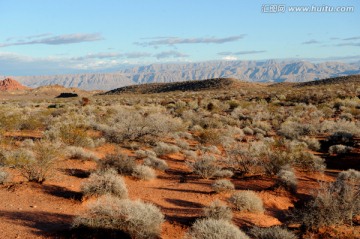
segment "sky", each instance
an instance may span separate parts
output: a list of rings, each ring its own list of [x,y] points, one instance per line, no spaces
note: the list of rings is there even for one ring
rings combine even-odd
[[[94,72],[112,72],[131,65],[140,65],[171,62],[194,62],[220,60],[242,60],[291,59],[308,60],[313,62],[330,61],[352,62],[360,60],[360,1],[308,0],[183,0],[0,0],[1,19],[0,24],[0,75],[40,75]]]

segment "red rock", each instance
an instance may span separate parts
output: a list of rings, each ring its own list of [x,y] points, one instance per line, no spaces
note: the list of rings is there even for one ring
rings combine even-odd
[[[0,80],[0,91],[9,91],[24,90],[29,89],[28,87],[24,86],[15,80],[11,78],[5,78],[4,80]]]

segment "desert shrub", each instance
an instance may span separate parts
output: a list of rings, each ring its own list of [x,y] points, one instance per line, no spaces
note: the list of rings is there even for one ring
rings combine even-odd
[[[135,159],[131,158],[124,154],[118,153],[116,154],[111,154],[107,155],[104,159],[98,161],[98,168],[101,170],[105,170],[110,168],[114,168],[119,174],[124,175],[130,175],[133,173],[134,169],[136,166]]]
[[[308,148],[312,150],[317,151],[319,150],[321,146],[318,140],[314,138],[307,137],[303,137],[301,140],[301,141],[306,143]]]
[[[314,127],[310,124],[301,124],[297,122],[287,121],[282,124],[281,123],[280,129],[278,132],[278,134],[290,139],[297,139],[301,136],[305,136],[310,135],[316,131]]]
[[[235,174],[230,170],[225,169],[221,169],[217,171],[214,175],[214,177],[219,178],[229,178],[233,176]]]
[[[296,239],[298,238],[294,233],[287,230],[278,226],[274,226],[274,227],[263,228],[257,227],[253,227],[249,232],[250,235],[255,239]]]
[[[326,168],[325,161],[324,159],[316,155],[313,155],[312,153],[304,151],[302,151],[295,159],[295,164],[303,170],[306,171],[322,171]]]
[[[295,193],[297,188],[297,179],[295,174],[292,168],[286,167],[285,167],[278,172],[276,181],[276,185],[282,187],[291,192]]]
[[[324,133],[327,133],[334,134],[337,132],[341,132],[346,133],[351,135],[355,135],[360,134],[359,126],[354,123],[356,122],[344,120],[332,121],[326,120],[321,123],[320,131]]]
[[[221,168],[217,165],[216,158],[212,156],[208,155],[204,155],[197,159],[196,161],[189,164],[194,173],[206,179],[213,177]]]
[[[219,220],[223,220],[230,221],[232,220],[233,214],[231,208],[230,208],[224,204],[222,204],[219,200],[215,200],[208,206],[204,208],[203,209],[205,217],[208,218]]]
[[[230,181],[226,179],[219,179],[221,180],[216,180],[212,185],[212,189],[216,192],[218,193],[231,191],[235,189],[235,188],[234,184]]]
[[[193,137],[191,133],[187,132],[178,132],[176,133],[179,137],[190,140],[194,138]]]
[[[327,142],[328,140],[329,144],[334,145],[340,144],[347,145],[353,141],[354,134],[343,131],[337,131],[328,137]]]
[[[218,149],[219,148],[213,145],[209,146],[200,146],[200,148],[203,152],[208,153],[208,152],[210,153],[217,154],[221,154],[221,151]]]
[[[254,133],[254,129],[253,131],[250,127],[246,127],[242,129],[244,134],[247,135],[253,135]]]
[[[197,159],[198,156],[196,152],[191,150],[185,150],[183,153],[186,158],[189,159]]]
[[[9,177],[9,173],[5,171],[0,168],[0,184],[1,184],[5,183],[8,179]]]
[[[338,144],[340,145],[334,145],[330,146],[328,151],[330,155],[331,154],[346,154],[352,151],[353,148],[348,146],[342,145]]]
[[[230,165],[236,170],[243,174],[252,174],[256,172],[260,163],[257,156],[259,152],[258,151],[257,147],[253,144],[251,144],[248,149],[239,145],[236,145],[226,150],[226,151],[228,158],[228,164]]]
[[[230,239],[250,239],[246,234],[241,231],[238,227],[229,222],[225,220],[219,220],[208,218],[210,219],[205,219],[197,220],[193,225],[188,232],[185,237],[187,239],[225,239],[223,238]]]
[[[69,146],[65,148],[66,152],[66,155],[71,159],[80,159],[97,161],[98,159],[98,158],[93,152],[85,151],[82,147],[74,146]]]
[[[27,148],[31,148],[35,146],[35,144],[33,140],[31,139],[25,139],[25,140],[21,142],[21,146]]]
[[[35,146],[34,151],[32,151],[25,149],[19,149],[8,153],[6,157],[7,164],[16,168],[20,171],[21,175],[25,177],[29,181],[37,182],[42,183],[47,179],[51,172],[54,168],[55,161],[58,155],[58,150],[53,146],[48,143],[40,142]]]
[[[353,217],[360,214],[360,172],[355,170],[350,169],[339,174],[335,182],[330,184],[322,184],[318,192],[309,202],[306,203],[304,208],[299,208],[294,211],[293,215],[296,221],[301,223],[308,229],[317,229],[323,226],[335,225],[340,224],[348,223],[352,224]]]
[[[152,141],[159,136],[165,135],[169,133],[180,131],[184,128],[181,119],[172,117],[167,114],[161,112],[160,113],[161,109],[154,109],[155,112],[152,112],[152,110],[148,110],[148,112],[141,110],[134,110],[126,108],[121,108],[115,116],[113,116],[111,120],[104,125],[94,125],[95,128],[103,132],[105,137],[109,142],[116,143],[121,143],[124,141],[141,141],[145,142]]]
[[[87,147],[94,147],[94,143],[92,139],[88,137],[85,129],[75,124],[71,124],[70,122],[62,122],[64,123],[59,123],[44,132],[44,135],[47,140],[53,141],[57,141],[59,140],[65,144],[74,146]]]
[[[145,180],[148,181],[156,178],[156,174],[154,170],[151,167],[143,165],[137,165],[134,169],[132,176],[136,178],[141,180]]]
[[[135,153],[136,157],[139,158],[154,157],[156,157],[156,153],[154,151],[150,150],[144,150],[138,149],[140,150],[136,150]]]
[[[212,144],[216,145],[221,143],[221,133],[219,130],[213,129],[204,129],[199,135],[199,141],[202,143],[207,144],[205,143]]]
[[[120,199],[124,199],[128,197],[128,192],[124,181],[120,175],[119,177],[117,173],[114,169],[110,169],[105,171],[99,171],[91,174],[88,180],[81,185],[81,190],[84,196],[88,197],[89,196],[99,196],[107,194],[115,196]]]
[[[154,157],[151,156],[145,159],[144,160],[144,165],[151,167],[155,169],[158,169],[164,171],[168,169],[168,165],[165,160],[164,160]]]
[[[164,217],[160,210],[154,205],[150,203],[145,203],[141,201],[131,201],[127,199],[121,199],[109,196],[104,196],[88,206],[87,210],[73,220],[73,227],[85,227],[99,229],[119,230],[128,233],[133,238],[145,239],[156,238],[161,234],[161,225],[164,221]]]
[[[160,141],[154,149],[153,149],[156,154],[160,156],[168,154],[176,153],[180,151],[179,147],[178,147],[175,145],[171,145],[161,142]]]
[[[234,205],[236,209],[240,211],[259,212],[264,212],[264,209],[262,200],[255,192],[251,191],[242,191],[234,193],[230,198],[229,201]]]
[[[188,143],[186,141],[182,140],[176,140],[176,142],[177,146],[183,149],[184,149],[188,150],[190,147]]]

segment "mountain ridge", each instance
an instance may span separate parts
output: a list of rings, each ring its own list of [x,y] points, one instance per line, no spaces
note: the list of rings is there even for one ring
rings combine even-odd
[[[15,77],[18,81],[25,85],[33,88],[46,85],[58,84],[67,87],[75,87],[86,90],[110,90],[125,86],[149,83],[159,83],[188,81],[218,78],[236,78],[244,81],[257,82],[304,82],[347,75],[360,74],[360,63],[325,62],[321,63],[314,63],[307,61],[288,60],[284,61],[269,60],[267,61],[212,61],[208,62],[153,64],[141,66],[136,66],[111,73],[94,73],[76,74],[45,76],[21,76]]]

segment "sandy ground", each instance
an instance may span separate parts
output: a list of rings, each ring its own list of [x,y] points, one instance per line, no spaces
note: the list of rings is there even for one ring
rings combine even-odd
[[[58,164],[50,179],[41,185],[27,182],[14,171],[13,183],[0,186],[0,238],[44,238],[55,237],[63,231],[69,229],[73,218],[86,208],[87,202],[81,200],[80,187],[81,183],[85,180],[88,173],[97,165],[93,162],[85,162],[78,160],[62,159]],[[214,180],[206,180],[190,175],[185,183],[180,183],[180,174],[190,170],[185,166],[183,157],[179,154],[173,154],[163,158],[169,165],[170,169],[166,172],[158,172],[157,179],[147,182],[136,180],[130,177],[125,177],[130,199],[141,199],[159,206],[165,215],[166,221],[163,225],[161,239],[178,239],[182,238],[187,229],[197,218],[202,216],[202,208],[216,199],[226,202],[232,193],[215,194],[210,187]],[[263,200],[266,210],[264,214],[241,212],[234,211],[234,223],[241,227],[252,226],[265,226],[280,225],[288,209],[293,206],[295,196],[280,190],[269,190],[274,183],[273,179],[269,177],[252,177],[254,178],[232,180],[238,190],[255,190]],[[334,177],[331,172],[326,175],[298,173],[299,181],[298,195],[307,195],[318,186],[318,180],[327,181],[332,181]],[[96,150],[99,156],[103,156],[107,153],[114,150],[113,146],[107,145]],[[123,151],[129,153],[128,149]]]

